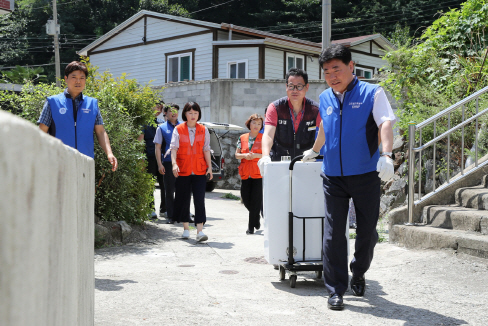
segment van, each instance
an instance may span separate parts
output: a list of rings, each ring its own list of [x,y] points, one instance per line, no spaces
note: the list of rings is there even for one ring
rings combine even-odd
[[[226,133],[218,135],[215,130],[225,130],[229,131],[234,130],[240,131],[245,129],[244,128],[236,125],[223,123],[209,122],[198,122],[208,128],[210,136],[210,146],[214,153],[211,156],[212,166],[213,180],[207,180],[206,191],[210,192],[214,190],[216,186],[216,183],[224,178],[224,159],[222,151],[221,140]]]

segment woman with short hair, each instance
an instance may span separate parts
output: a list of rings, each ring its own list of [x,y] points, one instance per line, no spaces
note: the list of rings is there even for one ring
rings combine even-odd
[[[245,134],[241,135],[238,141],[235,156],[236,158],[241,160],[239,168],[239,174],[241,178],[241,195],[243,202],[249,213],[249,217],[247,234],[253,234],[255,229],[260,230],[260,213],[262,205],[262,177],[257,163],[262,156],[262,138],[263,134],[260,133],[263,127],[263,117],[257,114],[252,114],[245,123],[250,132]]]
[[[175,184],[174,221],[183,223],[184,230],[182,238],[187,239],[190,237],[189,228],[189,223],[191,196],[193,194],[194,207],[195,213],[194,222],[197,228],[197,234],[196,239],[198,242],[208,240],[208,236],[203,233],[203,226],[206,222],[205,199],[205,191],[207,179],[206,174],[210,180],[213,178],[211,164],[210,136],[208,129],[204,125],[197,123],[201,118],[201,110],[199,105],[195,102],[189,102],[185,104],[182,113],[182,119],[184,122],[180,124],[174,129],[170,146],[172,163],[172,170],[176,179]]]

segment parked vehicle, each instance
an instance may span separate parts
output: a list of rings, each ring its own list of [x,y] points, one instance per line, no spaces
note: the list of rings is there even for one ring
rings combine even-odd
[[[222,135],[217,134],[214,130],[243,130],[244,128],[236,125],[230,124],[211,122],[198,122],[206,126],[209,131],[210,137],[210,146],[214,153],[211,155],[213,179],[207,181],[206,190],[210,192],[214,190],[216,186],[217,181],[222,180],[224,176],[224,164],[225,164],[222,151],[221,142]]]

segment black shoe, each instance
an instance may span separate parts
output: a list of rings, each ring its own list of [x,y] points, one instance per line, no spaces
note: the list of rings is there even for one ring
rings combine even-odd
[[[358,276],[353,274],[350,284],[353,295],[358,296],[364,296],[365,288],[365,280],[364,275]]]
[[[175,224],[175,220],[171,219],[168,219],[166,223],[169,224]]]
[[[343,298],[341,295],[337,294],[334,294],[330,296],[328,300],[328,308],[332,310],[342,310],[344,309]]]
[[[248,234],[254,234],[254,230],[253,232],[252,228],[249,228],[246,232],[246,234],[250,235]]]

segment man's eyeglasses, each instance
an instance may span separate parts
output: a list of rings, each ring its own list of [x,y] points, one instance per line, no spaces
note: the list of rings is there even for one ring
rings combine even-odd
[[[288,90],[293,91],[295,89],[299,91],[303,90],[304,89],[306,85],[298,84],[299,85],[289,84],[288,83],[287,88]]]

